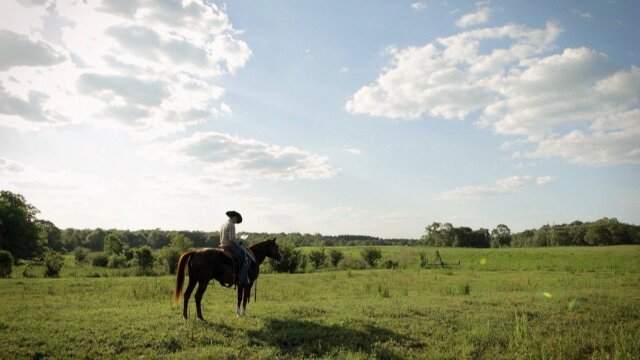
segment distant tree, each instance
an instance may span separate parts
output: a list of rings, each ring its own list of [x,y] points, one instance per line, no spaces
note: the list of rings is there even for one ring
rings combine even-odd
[[[0,250],[5,250],[10,252],[15,259],[23,259],[37,256],[41,253],[39,230],[36,221],[36,216],[39,211],[32,205],[26,202],[25,198],[21,195],[6,191],[0,191]]]
[[[589,226],[585,235],[585,241],[590,245],[607,245],[611,244],[612,236],[610,231],[607,226],[601,223],[594,223]]]
[[[178,233],[177,233],[172,236],[170,243],[170,246],[174,248],[180,252],[181,253],[188,251],[189,249],[193,247],[193,241],[191,240],[186,236],[182,234]]]
[[[0,250],[0,277],[8,277],[10,276],[12,272],[13,264],[14,260],[10,252],[5,250]]]
[[[160,250],[159,250],[161,258],[163,258],[168,272],[172,274],[175,274],[179,258],[182,252],[175,247],[172,246],[168,246]]]
[[[327,258],[327,255],[324,248],[320,249],[311,251],[308,255],[308,258],[312,265],[315,269],[321,268],[325,263]]]
[[[371,267],[375,267],[376,262],[382,258],[382,252],[379,248],[375,247],[367,247],[361,251],[361,255],[364,261]]]
[[[104,248],[104,240],[108,234],[107,232],[100,228],[97,228],[86,235],[83,245],[94,251],[102,251]]]
[[[103,251],[108,255],[119,255],[123,253],[124,248],[124,244],[121,236],[117,233],[113,232],[109,234],[104,238],[104,244]]]
[[[492,230],[491,234],[492,240],[492,247],[501,247],[510,246],[511,240],[511,231],[507,226],[503,224],[498,224],[496,228]]]
[[[143,273],[148,273],[152,270],[154,261],[154,256],[151,248],[147,246],[144,246],[137,249],[135,253],[135,258],[137,262],[138,266]]]
[[[123,255],[111,254],[113,255],[109,256],[109,261],[107,267],[110,268],[122,268],[126,267],[127,263],[126,257]]]
[[[63,243],[61,237],[61,230],[54,225],[51,221],[43,220],[36,220],[39,231],[40,244],[49,248],[55,251],[63,251]]]
[[[329,252],[329,256],[331,264],[333,267],[337,267],[338,263],[344,258],[344,255],[342,251],[335,249],[331,249]]]

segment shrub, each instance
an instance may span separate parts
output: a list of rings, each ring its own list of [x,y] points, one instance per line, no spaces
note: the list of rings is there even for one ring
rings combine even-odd
[[[333,267],[337,267],[338,263],[344,258],[344,254],[339,250],[335,249],[331,249],[329,253],[329,256],[331,264]]]
[[[80,263],[86,261],[88,256],[90,252],[90,250],[84,247],[77,247],[74,251],[74,258],[77,263]]]
[[[395,260],[388,259],[383,263],[383,267],[387,269],[395,269],[398,267],[399,263],[398,261],[393,261]]]
[[[308,255],[308,258],[312,265],[315,269],[321,268],[324,264],[327,258],[327,253],[326,255],[325,250],[323,247],[323,249],[311,251]]]
[[[375,267],[376,262],[382,258],[382,252],[379,248],[373,247],[368,247],[364,249],[363,249],[361,253],[361,255],[364,261],[371,267]]]
[[[276,261],[272,259],[269,259],[269,262],[275,272],[284,273],[294,273],[298,268],[301,264],[301,262],[306,261],[304,256],[299,249],[298,250],[292,242],[283,242],[279,244],[279,249],[282,257],[280,261]]]
[[[58,277],[61,269],[64,264],[64,259],[61,254],[52,250],[47,250],[44,255],[45,275],[47,277]]]
[[[426,267],[427,263],[428,263],[427,258],[427,253],[423,251],[422,251],[418,253],[420,261],[420,267],[422,268]]]
[[[133,259],[135,254],[135,249],[132,249],[125,245],[124,249],[123,250],[123,254],[125,257],[127,261],[129,261]]]
[[[10,252],[5,250],[0,250],[0,277],[8,277],[10,276],[12,272],[14,259]]]
[[[340,268],[346,269],[361,270],[366,268],[366,264],[362,260],[354,258],[348,257],[346,257],[340,264]]]
[[[142,273],[146,274],[150,273],[153,267],[154,261],[154,256],[151,248],[147,246],[139,247],[135,252],[135,258],[139,268],[142,272]]]
[[[161,258],[163,258],[168,270],[170,274],[175,274],[178,262],[181,252],[176,248],[172,246],[168,246],[161,250],[160,254]]]
[[[114,255],[116,254],[109,256],[109,259],[107,267],[110,268],[122,268],[126,267],[126,265],[127,261],[125,256],[123,255]]]
[[[109,260],[108,255],[103,252],[95,252],[91,257],[91,265],[93,266],[102,267],[106,267],[108,266]]]

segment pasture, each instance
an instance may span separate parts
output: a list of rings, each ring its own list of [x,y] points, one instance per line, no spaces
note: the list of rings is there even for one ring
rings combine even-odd
[[[23,269],[14,269],[14,279],[0,279],[0,359],[40,358],[142,358],[299,359],[303,358],[388,359],[448,359],[471,358],[502,359],[635,359],[640,353],[640,245],[590,248],[479,249],[438,249],[445,261],[462,261],[461,269],[419,269],[416,252],[434,249],[411,247],[382,247],[384,257],[400,261],[399,269],[329,270],[297,274],[263,274],[258,281],[258,301],[249,303],[247,318],[235,318],[235,292],[212,283],[203,300],[204,322],[195,319],[195,305],[190,303],[190,320],[182,320],[180,307],[172,308],[170,302],[175,278],[171,276],[145,277],[121,277],[123,270],[95,269],[69,263],[58,279],[22,278]],[[347,257],[357,257],[360,248],[341,248]]]

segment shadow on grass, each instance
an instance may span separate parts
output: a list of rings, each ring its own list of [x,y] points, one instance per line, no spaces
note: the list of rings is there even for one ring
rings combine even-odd
[[[336,355],[342,351],[355,352],[363,352],[372,357],[383,359],[402,359],[407,357],[397,353],[398,350],[406,350],[407,348],[422,349],[424,344],[404,335],[398,334],[390,330],[374,326],[368,325],[358,329],[339,325],[328,325],[306,320],[284,319],[267,319],[264,328],[259,331],[251,331],[247,334],[255,345],[265,345],[277,347],[281,354],[294,355],[305,357],[319,357]]]

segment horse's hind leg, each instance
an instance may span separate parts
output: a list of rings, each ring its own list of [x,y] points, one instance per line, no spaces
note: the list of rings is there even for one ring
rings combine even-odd
[[[189,283],[185,291],[183,298],[184,298],[183,316],[186,320],[188,317],[188,302],[192,292],[195,286],[197,281],[189,275]]]
[[[242,316],[246,316],[246,306],[251,295],[251,285],[246,285],[248,286],[245,286],[243,294],[243,301]]]
[[[236,315],[239,317],[243,315],[241,311],[241,302],[242,304],[244,286],[240,285],[237,285],[237,302]]]
[[[201,310],[201,302],[203,295],[207,288],[209,281],[200,281],[197,289],[195,295],[195,299],[197,311],[197,317],[202,320],[204,320]]]

